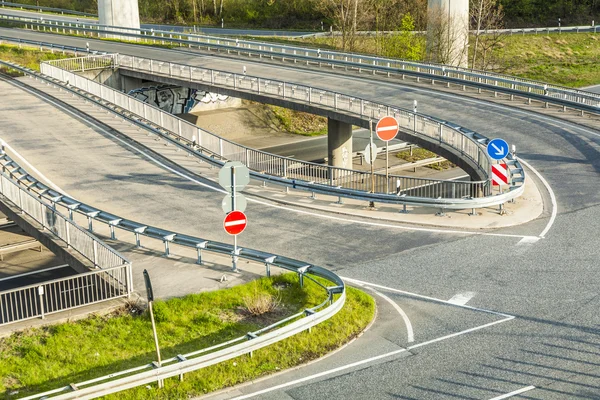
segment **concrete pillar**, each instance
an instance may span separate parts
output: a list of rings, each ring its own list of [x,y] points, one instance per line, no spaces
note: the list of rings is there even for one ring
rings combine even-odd
[[[455,66],[464,67],[468,67],[469,12],[469,0],[428,0],[427,52],[427,57],[429,61]]]
[[[352,125],[329,118],[328,119],[328,161],[329,165],[342,168],[352,168],[352,155],[353,151],[352,144]]]
[[[138,0],[98,0],[98,16],[100,25],[105,25],[122,27],[140,29],[140,25]],[[125,36],[122,37],[118,35],[106,35],[106,37],[121,39],[132,40],[132,39]],[[140,33],[130,30],[123,30],[123,32],[136,33]],[[118,29],[113,30],[118,31]]]

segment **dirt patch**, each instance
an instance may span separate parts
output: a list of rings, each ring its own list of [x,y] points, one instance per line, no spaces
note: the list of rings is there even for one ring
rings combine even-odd
[[[291,134],[285,131],[279,120],[268,106],[244,101],[242,107],[237,108],[223,109],[183,115],[181,117],[212,133],[240,144],[256,148],[266,147],[272,145],[287,143],[292,139],[300,139],[297,135]]]

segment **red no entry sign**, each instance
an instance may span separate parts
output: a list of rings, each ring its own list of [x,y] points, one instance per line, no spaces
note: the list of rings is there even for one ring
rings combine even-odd
[[[505,184],[509,184],[509,179],[508,168],[507,164],[492,164],[492,182],[493,186],[499,186]]]
[[[237,235],[241,233],[245,229],[247,224],[247,220],[246,216],[243,212],[239,211],[233,211],[226,215],[224,222],[224,228],[227,233],[231,235]]]
[[[383,141],[389,141],[393,139],[397,134],[399,127],[397,122],[395,118],[388,116],[381,118],[378,122],[376,126],[376,133],[379,138]]]

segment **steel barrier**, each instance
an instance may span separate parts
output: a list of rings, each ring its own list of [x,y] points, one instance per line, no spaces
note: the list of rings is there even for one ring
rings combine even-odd
[[[285,60],[335,68],[350,68],[359,72],[363,70],[386,75],[405,75],[462,85],[524,97],[575,108],[583,107],[586,112],[600,113],[600,95],[584,91],[517,77],[465,68],[447,66],[438,64],[425,63],[325,50],[211,36],[142,29],[114,27],[95,24],[75,24],[49,20],[44,22],[37,21],[31,18],[0,16],[0,20],[19,22],[34,26],[53,29],[57,32],[68,30],[99,35],[113,33],[118,28],[121,36],[173,43],[190,47],[200,47],[260,57],[277,58]]]
[[[23,399],[40,399],[55,395],[57,400],[85,397],[91,398],[117,392],[133,387],[177,376],[183,379],[183,374],[252,352],[307,330],[332,317],[344,306],[346,297],[345,282],[334,273],[321,267],[274,254],[246,248],[239,248],[236,254],[233,245],[177,233],[122,218],[95,208],[51,189],[30,175],[5,153],[0,156],[0,164],[6,169],[19,171],[19,184],[48,204],[48,208],[61,207],[69,211],[70,215],[77,214],[87,219],[92,230],[92,220],[111,227],[111,233],[116,228],[134,234],[136,242],[140,247],[139,240],[141,236],[193,249],[198,252],[198,263],[202,264],[202,252],[206,251],[237,257],[264,264],[266,269],[266,275],[270,276],[271,268],[275,267],[297,273],[301,287],[307,280],[321,287],[327,295],[323,302],[256,331],[223,343],[164,360],[158,368],[155,363],[148,364],[31,396]],[[76,299],[85,298],[96,299],[87,287],[96,286],[83,279],[83,285],[75,286],[66,286],[58,281],[48,282],[48,293],[52,293],[44,303],[47,310],[66,303],[72,306]],[[26,295],[35,295],[37,286],[23,288],[23,293],[8,294],[10,300],[21,304]],[[101,293],[112,294],[121,287],[117,279]],[[27,306],[18,308],[37,311],[41,308],[37,303],[27,302]],[[69,295],[55,296],[54,284],[60,284],[61,293],[67,290]],[[323,278],[331,284],[323,283],[313,278],[313,276]],[[129,279],[129,273],[122,277]]]
[[[281,81],[269,80],[243,75],[116,54],[91,57],[106,59],[113,57],[113,68],[147,71],[156,75],[162,75],[229,88],[282,98],[348,113],[367,120],[372,116],[378,118],[384,115],[390,115],[396,118],[401,128],[414,134],[426,137],[454,149],[457,154],[471,159],[485,176],[489,175],[490,161],[480,141],[485,137],[472,133],[464,133],[455,127],[430,117],[395,107],[371,102],[366,100],[330,91]],[[173,115],[113,89],[66,70],[67,66],[80,64],[71,60],[57,60],[42,64],[42,73],[85,90],[90,93],[138,115],[190,142],[197,142],[204,150],[223,159],[241,161],[253,170],[289,179],[299,179],[332,186],[364,191],[371,191],[371,174],[366,171],[358,171],[311,163],[270,154],[242,146],[202,130],[194,125]],[[411,194],[418,197],[448,198],[469,196],[476,197],[489,194],[489,181],[477,182],[463,182],[405,177],[396,175],[375,174],[375,192],[388,194],[393,191],[396,195],[399,181],[402,194]]]
[[[58,8],[39,6],[17,3],[9,2],[2,0],[0,3],[0,7],[11,7],[25,9],[31,9],[39,11],[58,12],[56,13],[75,15],[80,16],[93,17],[97,17],[97,15],[78,11]]]
[[[263,171],[250,171],[254,178],[294,188],[313,192],[366,201],[432,207],[444,209],[463,209],[489,207],[500,205],[521,195],[524,189],[524,172],[516,158],[509,154],[507,163],[510,167],[514,184],[508,192],[492,196],[477,198],[473,196],[473,188],[470,195],[457,189],[458,182],[449,181],[445,191],[454,195],[465,194],[464,198],[424,197],[417,196],[413,188],[425,194],[440,193],[434,186],[440,181],[432,180],[422,180],[426,182],[418,185],[411,181],[397,193],[390,194],[372,193],[356,189],[354,184],[349,188],[333,186],[335,177],[331,176],[330,182],[324,183],[293,179],[269,175]],[[80,90],[72,87],[59,80],[51,80],[36,72],[11,63],[0,61],[1,64],[64,90],[83,97],[101,107],[113,112],[119,112],[121,116],[131,122],[155,133],[178,146],[182,146],[187,152],[215,165],[223,165],[224,161],[215,158],[213,154],[209,154],[201,147],[204,143],[196,141],[196,137],[191,141],[174,133],[166,132],[158,126],[149,122],[142,117],[134,116],[129,112],[124,112],[112,103],[107,103]],[[459,127],[466,135],[470,135],[483,145],[489,140],[483,136]],[[291,170],[298,169],[296,160],[286,159],[282,170],[287,171],[288,165]],[[218,143],[222,143],[222,138],[215,138]],[[69,48],[70,51],[79,51],[80,49]],[[340,177],[349,175],[339,174],[336,179]],[[150,106],[142,104],[145,110]],[[175,139],[171,138],[169,134],[174,135]],[[161,113],[161,109],[154,112]],[[265,152],[265,156],[272,156]],[[289,160],[294,164],[288,164]],[[483,187],[481,191],[487,190]],[[319,167],[324,167],[315,163]]]
[[[2,163],[2,172],[0,176],[0,194],[30,217],[41,225],[42,230],[47,230],[64,242],[70,248],[80,254],[99,270],[79,275],[2,292],[0,292],[0,325],[43,316],[49,314],[116,298],[129,296],[132,291],[132,280],[131,263],[125,258],[59,212],[51,205],[43,202],[13,181],[23,176],[22,170],[12,162]],[[2,141],[0,157],[3,161],[10,160],[5,152],[5,145]]]

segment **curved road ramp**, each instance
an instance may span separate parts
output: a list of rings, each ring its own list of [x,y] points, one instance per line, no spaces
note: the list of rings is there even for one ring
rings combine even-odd
[[[500,205],[520,196],[524,191],[525,174],[518,160],[510,152],[505,158],[511,179],[509,189],[503,193],[492,193],[492,162],[485,149],[491,139],[451,123],[403,109],[317,88],[237,74],[116,54],[108,55],[82,57],[43,63],[41,68],[46,78],[31,71],[25,72],[42,79],[53,78],[52,84],[89,98],[100,106],[118,112],[132,122],[154,131],[207,162],[221,167],[226,161],[240,161],[249,167],[254,178],[312,192],[376,202],[431,207],[439,209],[472,209]],[[419,145],[436,151],[469,172],[472,177],[481,179],[469,182],[430,179],[378,174],[312,163],[272,154],[242,146],[205,131],[186,121],[107,86],[81,76],[75,72],[108,69],[144,70],[153,76],[176,76],[191,84],[199,82],[212,90],[228,90],[228,94],[240,97],[255,95],[278,98],[287,103],[308,106],[316,113],[337,116],[359,126],[368,127],[374,116],[390,115],[396,119],[401,130]]]

